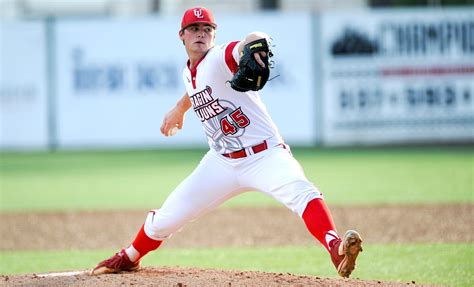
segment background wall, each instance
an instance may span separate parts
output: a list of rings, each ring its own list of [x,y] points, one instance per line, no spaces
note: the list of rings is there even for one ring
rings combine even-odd
[[[262,90],[261,95],[285,139],[289,144],[301,146],[450,142],[474,142],[474,137],[474,9],[423,9],[328,11],[316,14],[304,12],[264,12],[241,15],[216,12],[218,44],[240,39],[253,30],[264,30],[274,38],[275,66],[271,76],[279,75]],[[156,15],[124,18],[97,17],[93,18],[58,18],[32,21],[10,20],[0,23],[2,54],[0,81],[1,93],[1,130],[0,147],[5,150],[58,148],[63,149],[141,147],[205,147],[206,140],[196,117],[189,112],[184,130],[172,138],[165,138],[159,133],[162,117],[183,93],[181,74],[187,58],[176,32],[180,22],[179,15]]]
[[[40,21],[30,22],[0,23],[0,53],[1,57],[0,74],[0,147],[4,147],[29,149],[34,148],[46,148],[48,143],[48,112],[47,69],[45,27],[45,23]]]

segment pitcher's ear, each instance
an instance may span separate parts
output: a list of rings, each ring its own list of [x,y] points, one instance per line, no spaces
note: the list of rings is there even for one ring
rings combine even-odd
[[[181,40],[184,35],[184,31],[185,33],[184,29],[180,29],[182,30],[179,30],[178,34],[180,38]]]
[[[184,41],[184,29],[180,29],[182,30],[179,30],[178,34],[180,39],[183,43],[183,45],[185,44]]]

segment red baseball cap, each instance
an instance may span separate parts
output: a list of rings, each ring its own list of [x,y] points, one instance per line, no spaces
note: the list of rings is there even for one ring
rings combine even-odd
[[[213,16],[211,11],[206,8],[202,7],[194,7],[196,8],[191,8],[187,10],[184,14],[181,25],[181,29],[183,29],[193,24],[198,23],[205,23],[209,24],[215,28],[217,28],[217,24],[216,24]]]

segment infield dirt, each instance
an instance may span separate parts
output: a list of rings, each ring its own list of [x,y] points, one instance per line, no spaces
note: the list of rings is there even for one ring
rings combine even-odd
[[[72,211],[68,212],[7,213],[0,213],[2,239],[0,243],[0,250],[61,250],[118,249],[128,245],[143,222],[147,211],[108,211],[100,212]],[[5,286],[401,286],[412,285],[412,282],[400,283],[396,282],[337,279],[295,275],[244,271],[226,271],[210,269],[171,267],[145,267],[140,272],[118,274],[95,277],[84,274],[54,274],[4,275],[0,277],[0,285]],[[356,228],[362,235],[365,243],[404,243],[473,242],[473,234],[465,230],[466,226],[473,226],[473,217],[474,205],[469,204],[447,205],[374,206],[330,207],[340,233],[349,228]],[[204,216],[198,220],[187,225],[182,232],[174,235],[163,248],[194,248],[201,247],[310,245],[318,244],[308,232],[299,217],[284,208],[275,207],[271,208],[221,208]],[[35,237],[25,237],[26,233],[35,234]]]

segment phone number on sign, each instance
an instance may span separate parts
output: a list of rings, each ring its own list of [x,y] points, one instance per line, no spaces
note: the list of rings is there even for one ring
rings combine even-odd
[[[395,86],[386,86],[374,85],[360,86],[356,87],[344,86],[337,92],[338,98],[338,104],[340,111],[344,113],[380,111],[387,109],[401,111],[428,110],[432,111],[437,110],[444,110],[473,111],[473,105],[474,87],[472,83],[459,84],[451,83],[445,83],[435,84],[403,84]]]

